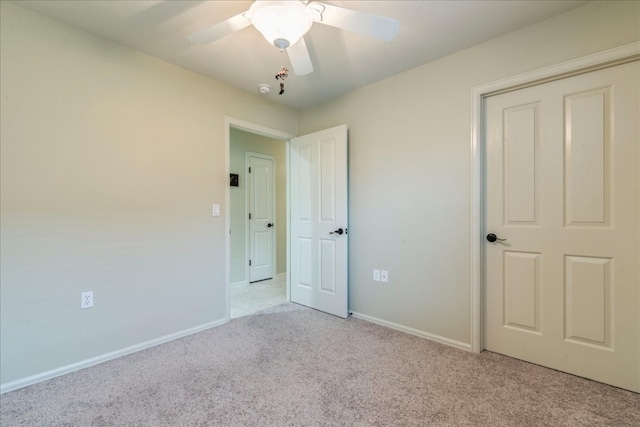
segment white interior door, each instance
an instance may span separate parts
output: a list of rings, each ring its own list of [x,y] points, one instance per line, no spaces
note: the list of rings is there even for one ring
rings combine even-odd
[[[274,272],[274,232],[275,226],[274,222],[275,214],[274,210],[275,180],[274,157],[252,153],[247,155],[248,171],[248,182],[249,188],[248,193],[249,227],[249,281],[254,282],[273,278]]]
[[[486,349],[627,389],[640,392],[640,236],[639,63],[633,62],[491,97],[486,100],[486,231],[506,241],[485,242],[485,306],[484,341]]]
[[[290,261],[291,279],[290,288],[292,301],[310,307],[344,318],[348,316],[348,258],[347,169],[347,128],[345,124],[337,127],[292,139],[290,143]]]

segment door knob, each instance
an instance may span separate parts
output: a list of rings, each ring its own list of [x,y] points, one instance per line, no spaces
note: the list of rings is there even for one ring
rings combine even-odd
[[[340,235],[344,234],[344,230],[341,228],[338,229],[329,233],[330,234],[336,234]]]
[[[491,233],[486,236],[486,237],[488,241],[494,243],[492,242],[501,241],[505,241],[508,239],[504,238],[499,238],[493,233]]]
[[[268,223],[267,226],[269,228],[273,227],[275,225],[272,223]]]

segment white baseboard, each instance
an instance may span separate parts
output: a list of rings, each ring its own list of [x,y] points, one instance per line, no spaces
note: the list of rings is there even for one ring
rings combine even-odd
[[[461,349],[467,351],[471,351],[471,344],[461,342],[412,328],[391,322],[356,312],[351,312],[353,317],[393,329],[440,343]]]
[[[0,385],[0,394],[15,390],[24,387],[69,373],[136,352],[165,343],[190,335],[227,323],[227,319],[221,319],[216,321],[205,324],[167,335],[112,352],[58,368],[28,377],[6,383]]]
[[[246,285],[249,283],[245,280],[246,281],[242,281],[231,283],[230,286],[231,287]]]

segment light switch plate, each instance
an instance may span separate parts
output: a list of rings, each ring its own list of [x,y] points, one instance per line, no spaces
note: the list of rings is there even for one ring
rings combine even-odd
[[[212,211],[212,215],[216,217],[219,217],[220,215],[220,205],[218,204],[213,204]]]
[[[380,281],[380,270],[378,269],[374,269],[373,272],[373,280],[376,281]]]
[[[381,282],[387,283],[388,282],[389,274],[387,270],[381,270],[380,278]]]

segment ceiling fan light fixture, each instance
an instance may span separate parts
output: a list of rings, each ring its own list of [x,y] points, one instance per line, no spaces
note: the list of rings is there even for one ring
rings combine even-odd
[[[311,13],[308,11],[306,6],[297,0],[269,1],[264,0],[254,1],[247,14],[252,23],[265,38],[269,42],[282,49],[295,44],[311,27],[313,20]]]

